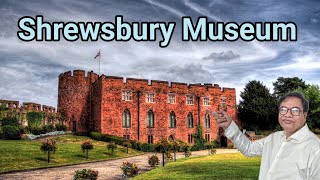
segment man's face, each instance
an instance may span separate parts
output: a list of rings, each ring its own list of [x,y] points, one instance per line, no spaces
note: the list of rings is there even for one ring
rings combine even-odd
[[[283,108],[287,108],[289,109],[286,114],[280,114],[281,109],[280,111],[279,109],[279,115],[278,117],[279,123],[284,130],[286,134],[287,137],[291,136],[293,134],[297,131],[302,127],[303,127],[306,121],[306,119],[307,113],[304,113],[303,111],[303,107],[302,103],[300,99],[296,97],[288,97],[282,101],[280,105],[280,109]],[[292,109],[293,108],[297,108],[300,110],[298,114],[296,110],[297,115],[293,115],[290,109]]]

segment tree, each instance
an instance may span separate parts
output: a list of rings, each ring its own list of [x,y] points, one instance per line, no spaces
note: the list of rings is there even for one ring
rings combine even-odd
[[[254,80],[247,83],[245,87],[243,92],[241,92],[240,97],[242,98],[239,103],[238,108],[238,115],[243,124],[243,127],[249,130],[267,130],[272,129],[278,124],[277,119],[277,102],[275,97],[271,95],[268,89],[259,81]]]
[[[82,143],[81,148],[84,154],[85,151],[86,153],[86,159],[88,159],[88,151],[93,149],[93,145],[91,141],[90,140],[86,140],[86,141]]]
[[[300,88],[295,91],[304,93],[305,97],[309,102],[309,110],[307,118],[307,121],[308,125],[311,129],[318,128],[320,127],[320,89],[318,85],[311,85],[307,87],[309,88],[304,89]]]
[[[50,161],[50,152],[54,152],[54,154],[57,148],[56,143],[57,142],[52,139],[49,140],[48,138],[46,142],[42,142],[42,144],[40,148],[41,151],[45,153],[48,153],[48,164]]]
[[[289,92],[293,91],[300,88],[302,90],[307,88],[308,87],[303,80],[297,77],[290,78],[278,77],[276,82],[273,83],[274,89],[274,95],[278,98]]]

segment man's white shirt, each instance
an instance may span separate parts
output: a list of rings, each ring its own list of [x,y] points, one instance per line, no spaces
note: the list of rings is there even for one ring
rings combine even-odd
[[[285,179],[296,180],[320,180],[320,139],[310,131],[307,125],[306,125],[287,139],[286,138],[284,131],[276,132],[262,139],[252,142],[241,132],[236,124],[232,121],[231,125],[225,130],[226,137],[231,140],[241,153],[249,157],[262,156],[259,176],[259,180],[281,180]]]

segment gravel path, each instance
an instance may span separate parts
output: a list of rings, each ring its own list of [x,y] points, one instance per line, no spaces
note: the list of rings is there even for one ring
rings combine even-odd
[[[80,170],[86,168],[90,168],[99,172],[98,179],[113,179],[111,180],[123,179],[121,176],[122,172],[120,168],[123,162],[128,161],[136,163],[140,169],[139,173],[142,173],[152,169],[148,164],[148,157],[155,153],[147,153],[142,155],[114,160],[109,160],[101,162],[89,163],[77,165],[68,166],[51,168],[42,169],[11,173],[4,174],[0,174],[0,180],[72,180],[73,175],[76,170]],[[234,153],[239,152],[235,149],[217,149],[217,154],[230,153]],[[192,152],[192,157],[197,156],[207,155],[208,151],[206,150],[200,151]],[[177,153],[177,159],[184,158],[183,153]],[[162,156],[159,152],[157,155],[161,159],[160,164],[162,166]]]

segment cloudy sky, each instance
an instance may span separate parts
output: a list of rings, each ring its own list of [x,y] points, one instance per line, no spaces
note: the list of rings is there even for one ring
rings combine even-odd
[[[0,99],[17,100],[21,102],[32,102],[54,106],[57,106],[57,99],[58,77],[60,73],[71,70],[78,69],[98,71],[98,61],[93,58],[101,48],[101,74],[126,77],[130,77],[190,83],[216,83],[223,87],[233,87],[237,89],[237,101],[239,101],[239,94],[250,80],[261,80],[272,92],[272,82],[276,81],[277,77],[291,77],[298,76],[310,84],[320,84],[320,1],[300,0],[289,0],[285,1],[271,0],[240,0],[178,0],[174,1],[170,0],[94,0],[90,1],[72,0],[32,1],[1,0],[0,5]],[[64,40],[57,42],[24,42],[18,39],[17,34],[19,30],[17,23],[20,18],[24,16],[34,17],[38,15],[44,15],[44,21],[105,22],[115,22],[115,15],[123,15],[124,21],[133,22],[154,21],[177,22],[171,42],[167,48],[159,48],[160,34],[156,42],[137,42],[132,40],[127,42],[107,42],[102,40],[95,42],[68,42]],[[280,22],[296,22],[298,29],[298,42],[245,42],[241,40],[234,42],[203,42],[181,41],[181,20],[183,16],[191,16],[194,22],[201,16],[206,16],[210,22]]]

